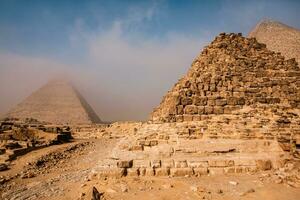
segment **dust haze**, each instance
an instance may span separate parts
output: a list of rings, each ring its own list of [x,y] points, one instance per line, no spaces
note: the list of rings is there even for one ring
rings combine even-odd
[[[146,120],[154,107],[158,105],[166,91],[186,72],[194,58],[201,49],[206,40],[201,37],[197,39],[182,35],[170,34],[165,41],[155,40],[148,40],[138,36],[130,39],[123,37],[124,25],[119,21],[114,23],[110,29],[98,35],[89,35],[81,31],[76,32],[70,37],[74,45],[82,45],[86,46],[87,53],[84,59],[79,63],[66,64],[53,59],[2,53],[0,55],[0,89],[1,93],[0,112],[3,115],[10,109],[48,81],[57,77],[71,80],[76,87],[82,94],[97,113],[101,119],[105,121],[128,120]]]

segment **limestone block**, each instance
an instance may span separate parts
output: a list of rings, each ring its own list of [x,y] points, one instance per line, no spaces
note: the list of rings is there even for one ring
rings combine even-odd
[[[204,167],[199,167],[201,168],[193,168],[194,174],[197,176],[207,175],[208,173],[208,168]]]
[[[142,167],[138,169],[139,171],[139,175],[141,176],[145,176],[146,174],[146,168]]]
[[[191,105],[193,102],[192,98],[188,97],[182,97],[180,102],[182,103],[180,104],[185,106],[186,105]]]
[[[170,175],[173,176],[185,176],[187,175],[192,176],[194,173],[192,168],[171,168],[170,171]]]
[[[256,160],[256,165],[259,170],[268,170],[272,169],[272,164],[271,160]]]
[[[104,168],[100,170],[97,176],[100,178],[107,177],[120,178],[125,175],[126,171],[126,169],[124,168],[118,168],[114,167],[116,168]]]
[[[213,107],[211,106],[205,106],[205,114],[213,114]]]
[[[193,105],[187,105],[186,107],[185,105],[184,112],[186,114],[198,114],[198,110],[197,106]]]
[[[170,174],[170,168],[158,168],[156,169],[155,170],[155,175],[158,176],[169,176]]]
[[[133,163],[133,160],[122,160],[124,161],[119,161],[117,162],[117,166],[120,168],[131,168]]]
[[[205,107],[203,106],[198,106],[198,111],[199,115],[205,114]]]
[[[139,168],[128,168],[126,169],[127,173],[127,176],[138,176],[139,174]]]
[[[175,169],[176,168],[185,168],[189,165],[187,165],[187,161],[185,160],[174,160]]]
[[[216,99],[216,103],[215,101],[216,106],[223,106],[227,105],[227,100],[225,99]]]
[[[174,160],[170,159],[171,160],[162,160],[161,162],[161,166],[164,168],[173,168],[174,166]]]
[[[136,168],[145,168],[150,167],[150,161],[148,160],[133,160],[133,167]]]
[[[177,108],[177,115],[182,115],[184,113],[183,110],[183,105],[178,105]]]
[[[135,145],[131,147],[128,149],[131,151],[143,151],[143,146],[141,145]]]
[[[227,167],[234,166],[234,161],[232,160],[209,160],[208,162],[210,167]]]
[[[225,173],[224,170],[224,168],[222,167],[210,167],[208,168],[209,174],[214,175],[221,175]]]
[[[175,120],[176,118],[176,122],[183,122],[183,116],[181,115],[176,115]]]
[[[201,115],[193,115],[193,121],[200,121],[201,119]]]
[[[146,168],[146,170],[145,175],[148,176],[154,176],[155,174],[155,170],[152,168]]]
[[[193,115],[183,115],[183,120],[186,121],[193,121]]]
[[[224,112],[224,111],[223,107],[219,106],[214,106],[213,109],[213,113],[216,114],[223,114]]]
[[[203,106],[207,105],[207,98],[205,97],[201,97],[195,96],[193,99],[193,104],[199,106]]]
[[[226,174],[231,173],[235,173],[236,168],[234,167],[225,167],[224,170],[225,175]]]
[[[187,163],[188,167],[195,168],[207,168],[208,166],[208,162],[206,161],[189,160],[187,160]]]
[[[161,166],[161,160],[152,160],[151,163],[151,167],[154,168],[160,168]]]

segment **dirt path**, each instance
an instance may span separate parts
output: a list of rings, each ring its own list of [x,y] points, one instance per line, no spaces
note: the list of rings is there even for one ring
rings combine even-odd
[[[18,200],[29,199],[56,199],[60,197],[59,199],[66,199],[62,196],[67,192],[79,187],[84,182],[88,179],[88,176],[93,168],[101,158],[104,158],[115,142],[114,140],[99,139],[101,140],[94,140],[78,141],[71,143],[40,150],[29,154],[13,162],[19,164],[14,166],[5,175],[16,173],[22,173],[22,171],[28,162],[34,162],[34,160],[50,153],[55,153],[53,157],[59,157],[56,155],[66,154],[65,149],[66,149],[77,144],[89,142],[81,151],[73,153],[71,152],[67,159],[50,160],[50,167],[45,166],[46,170],[43,170],[43,174],[39,174],[35,177],[23,179],[19,177],[10,181],[2,194],[2,199],[14,199]]]

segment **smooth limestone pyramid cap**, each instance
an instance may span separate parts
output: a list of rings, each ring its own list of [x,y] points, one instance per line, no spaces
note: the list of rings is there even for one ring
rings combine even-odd
[[[204,48],[202,52],[194,61],[191,67],[186,75],[176,83],[174,87],[164,96],[162,101],[158,107],[151,113],[151,121],[165,122],[199,121],[205,119],[209,116],[227,114],[240,110],[246,106],[256,106],[263,105],[269,108],[296,109],[300,109],[300,69],[295,59],[286,60],[280,53],[276,53],[267,49],[265,44],[258,43],[255,38],[246,38],[239,34],[230,33],[230,34],[221,33],[210,45]]]
[[[276,52],[281,52],[285,57],[289,59],[291,58],[295,58],[298,63],[300,63],[300,30],[277,21],[271,20],[263,20],[257,24],[250,32],[248,36],[251,37],[255,37],[258,41],[267,45],[267,48]]]
[[[55,124],[84,124],[97,123],[102,122],[97,115],[90,106],[80,94],[72,85],[71,83],[65,80],[51,80],[45,85],[33,93],[22,102],[10,111],[9,111],[5,117],[22,119],[29,118],[33,118],[39,121],[44,122]]]

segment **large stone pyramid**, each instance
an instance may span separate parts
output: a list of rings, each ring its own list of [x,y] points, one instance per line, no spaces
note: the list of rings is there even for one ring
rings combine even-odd
[[[175,85],[164,97],[161,103],[153,112],[151,117],[152,121],[165,122],[198,121],[206,119],[210,116],[216,115],[229,114],[246,106],[250,107],[264,105],[270,108],[285,110],[300,108],[300,95],[299,91],[300,81],[300,69],[295,59],[286,59],[280,53],[276,53],[267,49],[265,44],[258,43],[255,38],[246,38],[241,36],[241,34],[230,34],[221,33],[210,45],[203,49],[202,53],[196,58],[187,74],[175,84]]]
[[[11,117],[20,119],[29,118],[33,118],[43,122],[51,123],[56,124],[84,124],[95,123],[100,122],[100,119],[90,106],[74,87],[67,81],[61,80],[52,80],[35,92],[28,97],[9,112],[5,117]]]
[[[269,20],[264,20],[259,23],[256,26],[249,34],[249,37],[255,37],[259,42],[267,44],[267,48],[276,52],[280,52],[287,58],[296,58],[297,63],[300,63],[300,30],[286,25],[280,22]]]

